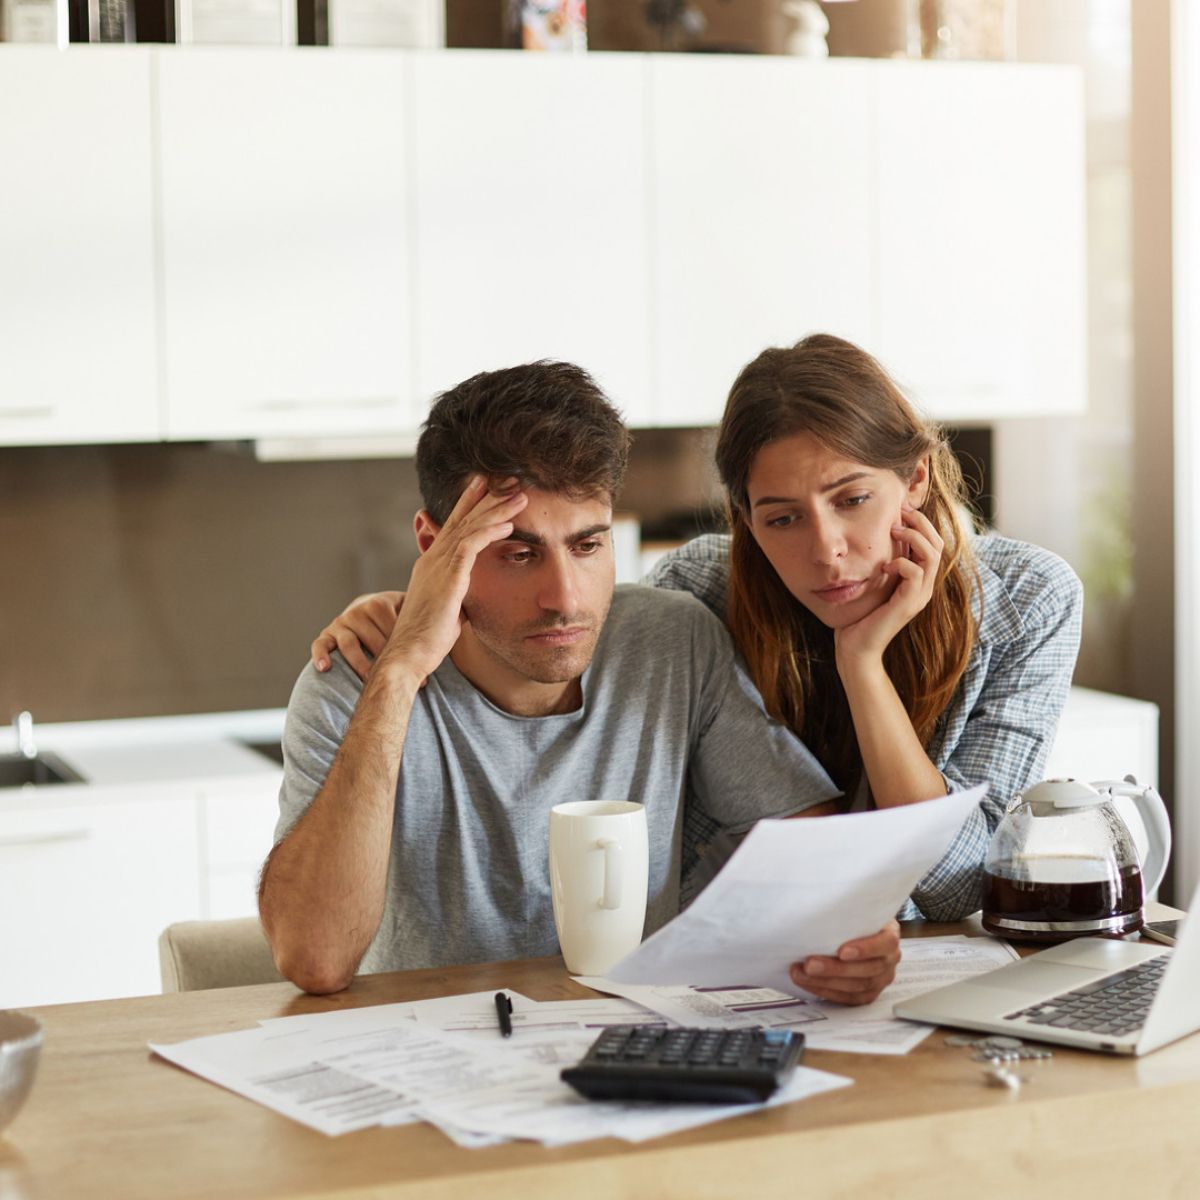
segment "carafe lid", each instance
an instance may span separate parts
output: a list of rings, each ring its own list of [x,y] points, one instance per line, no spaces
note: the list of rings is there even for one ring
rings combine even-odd
[[[1045,780],[1016,795],[1015,804],[1026,803],[1048,806],[1059,809],[1072,809],[1094,807],[1110,798],[1086,782],[1071,778]]]

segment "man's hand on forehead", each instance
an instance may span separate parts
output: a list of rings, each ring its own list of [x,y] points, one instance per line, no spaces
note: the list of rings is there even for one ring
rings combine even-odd
[[[484,476],[473,476],[440,530],[427,526],[427,535],[432,535],[415,565],[404,605],[376,667],[387,661],[401,672],[413,675],[418,683],[428,676],[452,650],[459,637],[463,621],[462,609],[477,556],[488,546],[511,535],[514,519],[528,504],[527,494],[513,489],[504,494],[491,491]]]
[[[524,485],[519,477],[515,476],[499,477],[490,477],[484,477],[488,493],[498,496],[507,496],[524,489]]]

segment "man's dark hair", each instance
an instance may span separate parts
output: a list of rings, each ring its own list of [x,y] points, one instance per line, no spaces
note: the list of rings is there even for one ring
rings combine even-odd
[[[571,363],[544,361],[478,374],[437,396],[422,430],[415,455],[418,480],[426,510],[439,525],[447,519],[472,474],[481,474],[494,483],[514,476],[524,485],[578,499],[617,494],[627,464],[630,436],[619,415],[587,372]]]

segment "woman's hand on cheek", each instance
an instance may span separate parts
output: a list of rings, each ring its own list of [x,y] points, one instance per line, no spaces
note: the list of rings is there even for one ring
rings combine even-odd
[[[882,661],[883,652],[894,637],[930,602],[944,545],[943,540],[929,520],[920,512],[906,505],[901,511],[900,522],[891,529],[893,544],[902,552],[881,566],[879,578],[871,584],[891,593],[884,601],[858,621],[835,631],[835,645],[839,664],[850,658]]]

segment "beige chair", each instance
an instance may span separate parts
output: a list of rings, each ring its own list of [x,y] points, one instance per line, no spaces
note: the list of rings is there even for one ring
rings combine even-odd
[[[172,924],[164,930],[158,940],[163,992],[199,990],[281,981],[264,934],[257,917],[213,921],[189,921]]]

